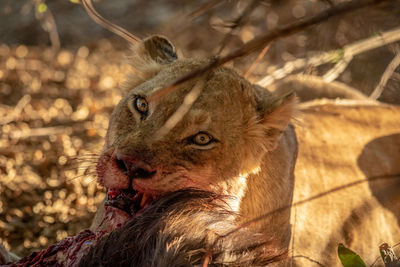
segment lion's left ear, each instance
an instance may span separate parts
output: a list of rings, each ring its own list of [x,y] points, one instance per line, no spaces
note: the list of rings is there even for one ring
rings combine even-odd
[[[171,63],[175,61],[178,57],[175,48],[169,40],[163,36],[155,35],[147,38],[138,44],[133,47],[129,59],[130,64],[134,69],[134,74],[130,77],[129,86],[134,87],[143,82],[155,76],[162,68]]]
[[[147,57],[152,60],[160,64],[170,64],[178,58],[175,48],[169,40],[161,36],[155,35],[144,40],[139,46],[137,52],[141,53],[141,57]]]
[[[297,111],[297,98],[294,92],[274,92],[268,96],[268,99],[264,99],[261,101],[259,103],[258,109],[261,114],[261,125],[263,126],[264,132],[266,136],[265,141],[265,146],[267,151],[271,151],[275,149],[283,133],[291,120],[294,116]]]

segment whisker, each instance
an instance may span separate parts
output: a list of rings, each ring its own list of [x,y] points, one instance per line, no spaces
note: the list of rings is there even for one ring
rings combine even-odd
[[[73,180],[80,179],[87,176],[89,177],[90,176],[96,176],[96,173],[94,172],[88,172],[90,173],[86,173],[81,175],[74,176],[73,178],[69,178],[65,180],[68,182],[73,181]],[[92,182],[96,180],[96,177],[92,177],[95,178],[92,181]]]

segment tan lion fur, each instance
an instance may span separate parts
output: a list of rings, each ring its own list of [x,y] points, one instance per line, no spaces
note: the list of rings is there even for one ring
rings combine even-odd
[[[136,71],[127,84],[127,93],[115,109],[111,117],[101,162],[99,182],[109,188],[128,188],[131,181],[135,188],[154,194],[161,194],[187,187],[193,187],[236,196],[237,206],[241,215],[248,220],[286,206],[292,203],[359,179],[378,176],[399,175],[400,161],[399,143],[400,125],[400,108],[391,106],[369,103],[345,105],[331,101],[301,107],[301,124],[294,127],[289,123],[297,109],[296,98],[291,94],[269,92],[262,88],[253,85],[228,68],[216,68],[205,75],[203,91],[190,110],[176,126],[160,140],[154,140],[154,134],[176,110],[182,103],[184,97],[196,83],[196,79],[183,84],[160,100],[149,104],[149,114],[143,119],[131,106],[136,94],[147,98],[190,71],[201,66],[206,60],[183,59],[158,61],[160,51],[152,51],[156,46],[140,46],[133,51],[132,64]],[[367,182],[335,192],[291,209],[285,209],[252,225],[258,231],[262,231],[275,240],[275,249],[288,248],[290,243],[289,255],[296,256],[294,263],[303,266],[313,266],[307,257],[328,266],[339,266],[336,251],[337,244],[341,242],[360,253],[371,264],[377,255],[379,242],[399,242],[400,238],[398,222],[400,213],[396,205],[384,204],[385,194],[377,196],[374,192],[383,188],[390,182],[389,188],[395,190],[393,197],[400,192],[398,179],[385,179],[381,181]],[[158,168],[157,175],[150,179],[129,179],[119,174],[110,161],[116,152],[130,155]],[[208,149],[204,150],[181,141],[200,131],[206,131],[219,140]],[[174,50],[172,45],[167,44],[167,54]],[[296,133],[298,138],[299,150],[296,169],[297,146]],[[160,40],[149,38],[145,42],[156,42]]]
[[[315,101],[301,107],[302,113],[301,126],[295,128],[299,143],[299,151],[295,174],[294,203],[324,193],[322,197],[293,208],[291,217],[292,229],[292,256],[301,255],[306,257],[295,258],[300,266],[319,266],[306,258],[313,259],[327,266],[339,266],[336,250],[338,243],[343,243],[360,254],[369,267],[379,256],[378,246],[384,242],[394,245],[400,241],[400,231],[399,227],[400,209],[400,108],[388,105],[376,104],[359,101],[340,101]],[[367,178],[372,179],[335,192],[329,193],[332,189],[350,184]],[[382,266],[380,258],[376,266]]]

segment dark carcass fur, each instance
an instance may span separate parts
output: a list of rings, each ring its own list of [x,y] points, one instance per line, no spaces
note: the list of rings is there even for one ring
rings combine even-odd
[[[66,238],[44,250],[40,251],[11,264],[10,266],[137,266],[155,267],[186,266],[264,266],[286,257],[286,251],[276,251],[269,249],[269,239],[264,235],[253,232],[246,228],[239,228],[236,222],[237,215],[229,210],[229,197],[217,195],[213,193],[194,189],[185,189],[167,194],[154,201],[143,212],[132,218],[125,224],[109,233],[103,231],[93,232],[86,230],[75,236]]]
[[[225,202],[226,198],[208,192],[190,189],[185,189],[165,195],[150,206],[139,216],[122,227],[103,238],[81,259],[80,266],[147,266],[151,267],[172,266],[192,266],[197,265],[202,266],[203,261],[209,261],[209,266],[264,266],[271,262],[279,260],[285,256],[285,252],[268,250],[268,238],[262,235],[245,229],[232,230],[238,229],[235,221],[236,215],[228,210]],[[225,237],[223,236],[228,233],[233,232]]]

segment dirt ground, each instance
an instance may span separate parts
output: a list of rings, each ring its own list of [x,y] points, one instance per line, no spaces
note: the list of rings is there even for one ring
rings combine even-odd
[[[0,10],[3,21],[0,33],[0,240],[7,248],[22,256],[30,253],[89,227],[97,205],[104,198],[104,191],[96,184],[95,165],[107,128],[109,115],[121,97],[120,87],[130,67],[125,60],[129,46],[118,37],[114,37],[90,21],[80,5],[65,0],[49,1],[47,8],[51,11],[56,23],[61,46],[57,51],[42,26],[43,21],[35,11],[34,1],[6,1]],[[177,45],[180,55],[203,57],[217,52],[219,43],[227,32],[224,22],[240,14],[247,2],[222,1],[220,5],[195,18],[192,13],[201,6],[200,1],[187,1],[184,6],[178,1],[154,1],[152,6],[145,1],[96,1],[100,12],[142,37],[157,32],[167,36]],[[362,11],[370,14],[368,23],[360,19],[365,13],[324,24],[276,43],[271,46],[264,59],[250,77],[254,81],[273,70],[272,65],[281,65],[287,60],[304,56],[311,51],[337,48],[353,41],[370,36],[373,32],[386,30],[400,25],[399,18],[400,3],[396,8],[390,5],[377,9]],[[292,20],[302,12],[308,15],[324,8],[322,1],[304,1],[303,6],[295,5],[290,0],[284,5],[262,1],[262,5],[254,12],[249,23],[234,35],[227,50],[237,46],[281,23]],[[380,77],[394,55],[395,46],[387,46],[358,57],[338,79],[357,88],[366,93],[370,93],[379,81]],[[392,103],[400,103],[400,69],[389,81],[381,100]],[[254,54],[230,64],[243,74],[258,55]],[[327,67],[316,69],[306,69],[306,73],[320,75]]]

